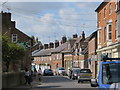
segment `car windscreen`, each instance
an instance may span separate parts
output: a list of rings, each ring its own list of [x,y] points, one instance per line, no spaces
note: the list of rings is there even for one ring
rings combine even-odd
[[[102,78],[103,84],[109,84],[116,83],[120,82],[120,63],[115,63],[113,64],[103,64],[103,65],[102,69],[103,67]]]
[[[81,68],[80,73],[90,73],[92,72],[88,69],[82,69]]]
[[[63,68],[59,68],[59,70],[66,70]]]
[[[74,73],[78,74],[80,71],[80,69],[73,69],[73,73]]]
[[[44,71],[53,71],[51,69],[47,69]]]

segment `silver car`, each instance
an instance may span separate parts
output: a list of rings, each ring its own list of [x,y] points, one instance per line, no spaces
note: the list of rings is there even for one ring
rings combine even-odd
[[[78,83],[82,82],[83,84],[83,81],[91,81],[92,75],[91,74],[91,70],[89,69],[81,69],[79,74],[78,75]]]

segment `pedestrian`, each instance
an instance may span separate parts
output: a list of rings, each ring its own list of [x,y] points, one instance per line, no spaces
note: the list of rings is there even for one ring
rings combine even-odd
[[[36,76],[37,72],[36,68],[34,68],[34,76]]]
[[[40,82],[41,80],[42,72],[41,68],[39,68],[38,73],[38,78]]]
[[[25,83],[24,83],[26,86],[27,82],[30,86],[31,84],[32,78],[30,73],[28,69],[26,67],[25,72]]]
[[[72,77],[72,70],[70,69],[69,68],[68,73],[70,75],[68,75],[71,80]]]

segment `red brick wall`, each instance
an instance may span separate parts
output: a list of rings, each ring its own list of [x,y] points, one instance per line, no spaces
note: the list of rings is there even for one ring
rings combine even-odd
[[[106,42],[104,42],[105,40],[104,28],[108,26],[107,25],[106,23],[111,19],[112,19],[112,42],[116,42],[116,35],[115,37],[116,33],[115,31],[116,27],[116,23],[115,25],[117,18],[116,11],[115,10],[116,6],[115,2],[108,2],[105,7],[102,8],[98,13],[98,27],[102,27],[102,29],[101,34],[102,32],[101,39],[101,43],[102,47],[106,46]],[[109,7],[111,3],[112,7],[112,13],[110,16],[109,11]],[[104,10],[106,7],[106,16],[105,14],[106,18],[104,20]]]

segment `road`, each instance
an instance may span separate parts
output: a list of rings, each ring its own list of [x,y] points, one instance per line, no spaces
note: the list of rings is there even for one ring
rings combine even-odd
[[[32,88],[31,90],[43,88],[91,88],[90,83],[88,82],[86,82],[78,84],[76,80],[74,81],[75,80],[71,80],[66,76],[43,76],[42,79],[41,85],[40,83],[36,83]]]

